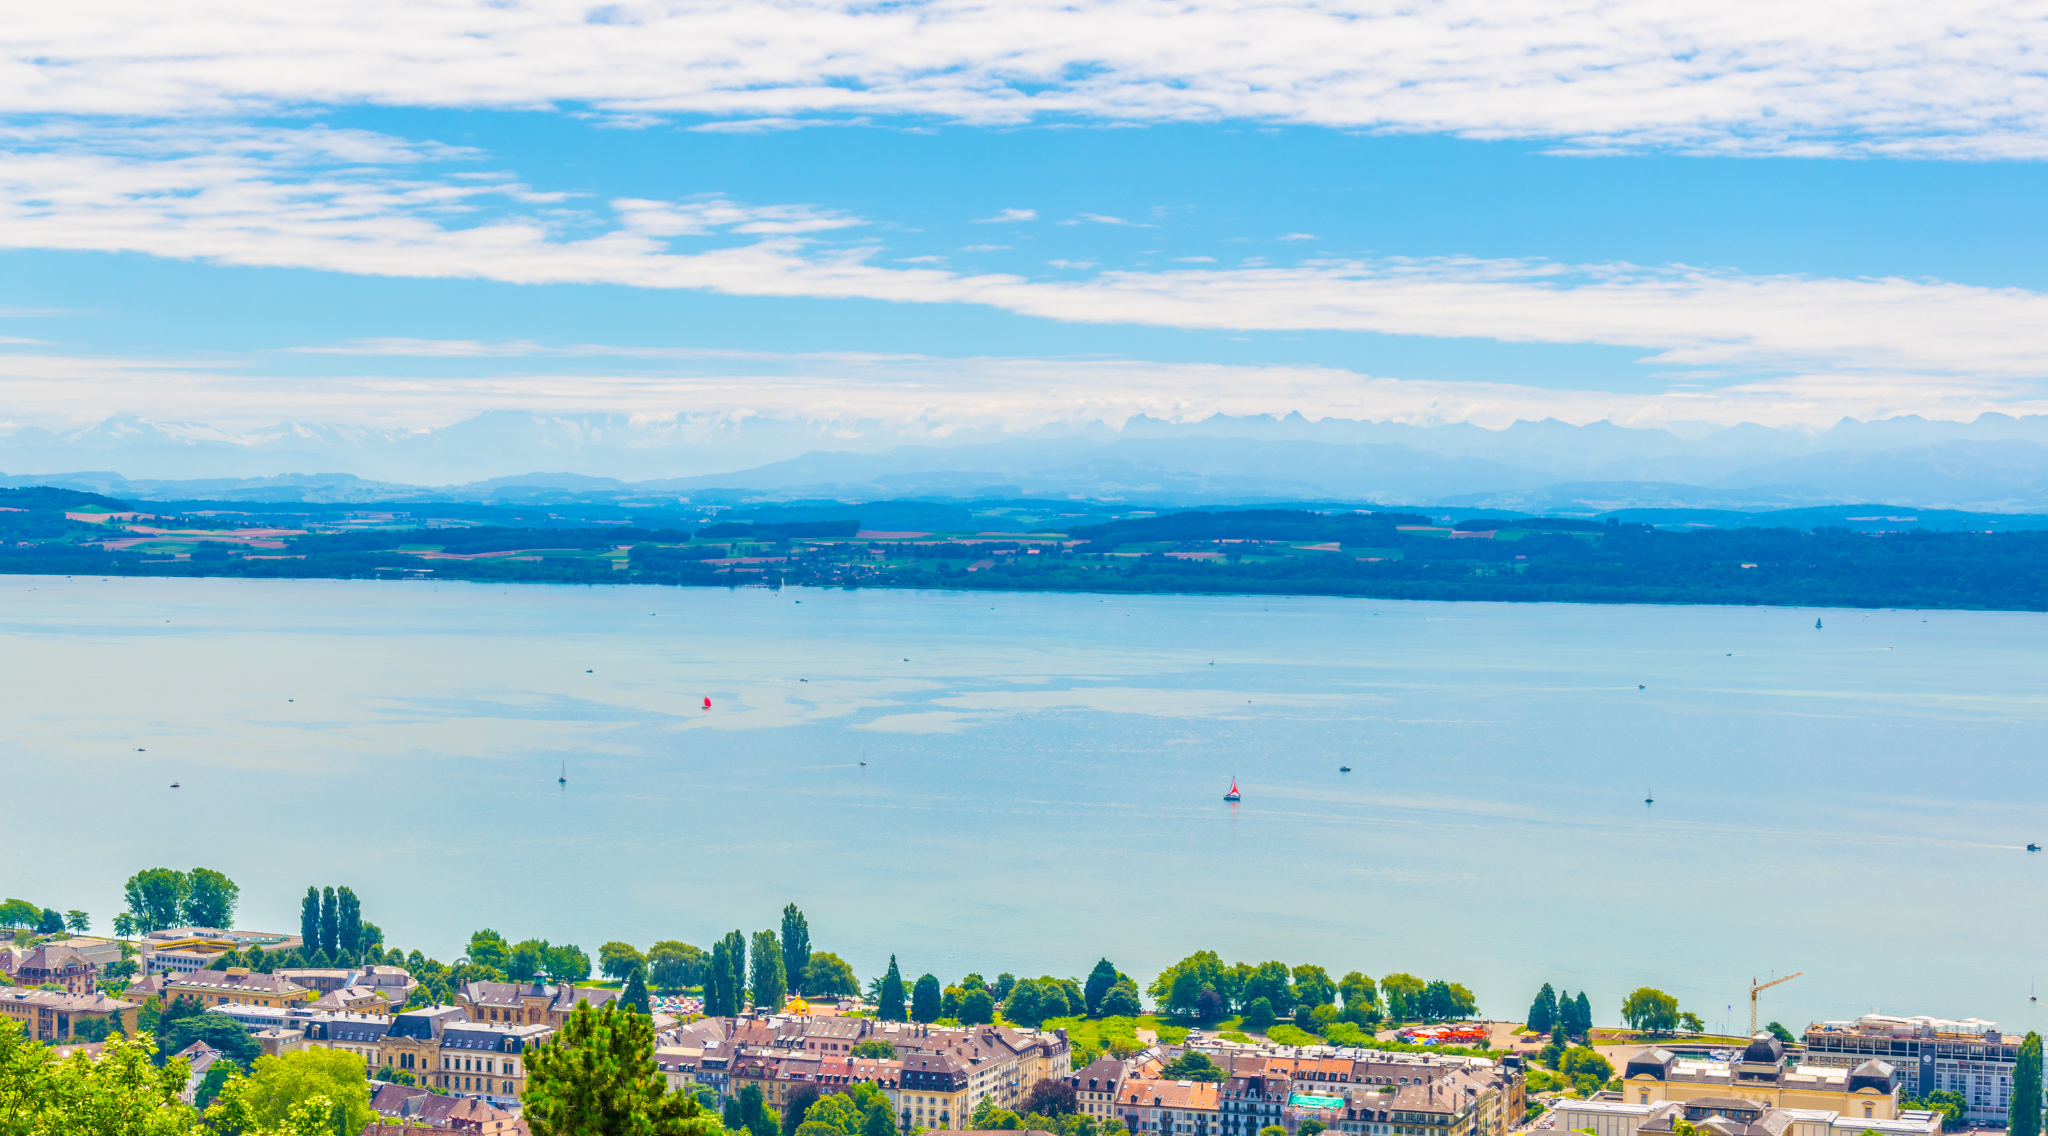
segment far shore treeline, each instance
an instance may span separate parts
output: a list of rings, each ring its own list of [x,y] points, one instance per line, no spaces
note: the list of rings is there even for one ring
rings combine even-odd
[[[278,534],[261,541],[240,534],[265,521],[234,513],[233,503],[180,502],[180,515],[150,515],[146,529],[79,517],[148,512],[151,507],[75,491],[39,487],[0,491],[0,574],[446,580],[730,587],[748,585],[1088,592],[1329,595],[1381,599],[2048,610],[2048,530],[1855,532],[1845,528],[1713,528],[1673,532],[1643,524],[1558,518],[1480,519],[1445,525],[1417,513],[1259,509],[1178,512],[1026,533],[868,533],[858,519],[783,522],[733,521],[690,529],[625,527],[377,526]]]

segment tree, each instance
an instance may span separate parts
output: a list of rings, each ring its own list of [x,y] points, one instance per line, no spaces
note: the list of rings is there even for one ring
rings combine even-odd
[[[197,1040],[220,1052],[246,1070],[262,1055],[261,1046],[241,1023],[223,1014],[193,1012],[188,1016],[162,1022],[160,1035],[160,1050],[166,1056],[174,1056]],[[361,1059],[357,1058],[357,1065],[361,1068]]]
[[[1317,1134],[1327,1130],[1327,1126],[1316,1120],[1305,1120],[1297,1127],[1297,1136],[1317,1136]]]
[[[615,1001],[594,1012],[588,1002],[579,1002],[561,1029],[548,1040],[525,1051],[529,1085],[522,1099],[523,1115],[535,1136],[712,1136],[717,1122],[703,1111],[694,1095],[667,1091],[665,1079],[655,1063],[652,1019],[639,1014],[620,1011]]]
[[[1385,997],[1388,1016],[1396,1021],[1422,1017],[1420,1000],[1427,984],[1415,976],[1401,971],[1384,977],[1380,980],[1380,988]]]
[[[1259,1131],[1258,1136],[1291,1136],[1284,1127],[1277,1125],[1268,1125]]]
[[[811,953],[811,943],[806,918],[793,902],[783,909],[781,925],[781,945],[783,956],[783,972],[787,982],[800,988],[800,992],[815,993],[808,986],[803,985],[808,976],[808,969]]]
[[[722,937],[714,943],[708,972],[704,985],[704,1007],[707,1015],[715,1017],[730,1016],[736,1012],[727,985],[727,977],[730,971],[727,942]]]
[[[473,964],[505,971],[510,947],[502,935],[492,929],[481,929],[471,935],[465,956]]]
[[[1575,997],[1571,1020],[1574,1036],[1584,1037],[1589,1036],[1592,1026],[1592,1013],[1587,995],[1582,989]]]
[[[779,1123],[767,1110],[758,1083],[749,1083],[742,1088],[738,1098],[738,1128],[728,1127],[729,1131],[737,1132],[743,1130],[754,1136],[779,1136],[780,1128]]]
[[[1190,1049],[1166,1065],[1159,1076],[1164,1080],[1183,1080],[1205,1082],[1217,1082],[1226,1079],[1226,1074],[1206,1055]]]
[[[958,1019],[963,1025],[991,1024],[994,1020],[995,1004],[992,994],[986,988],[975,988],[966,992],[961,998]]]
[[[1641,987],[1632,992],[1623,1002],[1621,1009],[1623,1019],[1632,1029],[1667,1033],[1676,1031],[1679,1019],[1678,1001],[1675,997],[1655,988]]]
[[[1295,999],[1291,984],[1291,972],[1285,964],[1277,961],[1268,961],[1257,966],[1245,981],[1242,996],[1248,1000],[1265,999],[1276,1016],[1292,1015]]]
[[[1297,1005],[1320,1006],[1333,1004],[1336,998],[1337,987],[1323,967],[1305,964],[1291,968]]]
[[[187,887],[183,901],[183,916],[186,923],[193,926],[226,929],[232,928],[239,895],[239,887],[223,873],[212,869],[196,868],[186,875]]]
[[[184,1136],[191,1131],[192,1113],[177,1098],[187,1082],[188,1066],[182,1060],[154,1066],[147,1045],[121,1038],[111,1039],[97,1061],[78,1053],[60,1062],[51,1049],[24,1037],[22,1027],[13,1020],[0,1021],[0,1123],[6,1132],[37,1136],[90,1132],[96,1136]]]
[[[655,987],[665,992],[672,992],[703,983],[708,959],[702,950],[692,945],[678,941],[661,941],[654,944],[647,953],[646,958],[649,977]]]
[[[1705,1032],[1705,1025],[1703,1021],[1695,1012],[1684,1012],[1679,1015],[1681,1028],[1696,1034]]]
[[[860,984],[850,965],[839,956],[830,952],[811,952],[803,978],[802,989],[806,994],[821,996],[859,996]]]
[[[1271,1028],[1276,1020],[1274,1009],[1269,999],[1262,996],[1253,999],[1242,1015],[1243,1026],[1248,1030],[1263,1031]]]
[[[850,1051],[851,1056],[872,1060],[889,1060],[896,1056],[894,1048],[889,1042],[876,1038],[869,1038],[855,1044]]]
[[[910,1014],[911,1020],[922,1023],[934,1022],[940,1015],[941,989],[936,977],[928,973],[921,976],[915,984],[912,995]]]
[[[340,916],[335,888],[328,886],[321,891],[319,935],[319,950],[332,957],[339,948],[339,928]]]
[[[2029,1031],[2019,1047],[2013,1073],[2009,1110],[2009,1136],[2040,1136],[2042,1123],[2043,1043],[2038,1033]]]
[[[308,1049],[255,1059],[241,1097],[255,1123],[268,1128],[287,1122],[292,1108],[319,1095],[342,1109],[348,1132],[356,1132],[377,1118],[369,1107],[370,1093],[363,1058],[347,1051],[330,1049]]]
[[[90,917],[86,911],[73,909],[66,912],[66,927],[73,935],[82,935],[90,932]]]
[[[138,920],[131,912],[123,911],[115,915],[112,922],[115,935],[119,938],[126,939],[135,937],[139,931]]]
[[[135,917],[138,930],[144,933],[178,925],[188,885],[185,874],[172,869],[155,868],[138,872],[127,881],[123,891],[129,910]]]
[[[1338,983],[1338,990],[1346,1010],[1363,1010],[1374,1005],[1377,1000],[1377,989],[1372,979],[1355,970],[1346,974]]]
[[[1142,1014],[1143,1010],[1138,991],[1134,981],[1126,979],[1120,982],[1104,997],[1100,1010],[1102,1017],[1135,1017]]]
[[[309,886],[302,902],[300,934],[304,951],[318,950],[320,939],[320,906],[319,891],[317,887]]]
[[[1024,1111],[1028,1114],[1036,1114],[1049,1117],[1062,1117],[1074,1115],[1078,1110],[1077,1093],[1073,1085],[1063,1079],[1045,1078],[1034,1083],[1024,1102]]]
[[[782,1136],[793,1136],[804,1122],[806,1115],[819,1100],[819,1093],[815,1083],[803,1083],[791,1089],[784,1102],[780,1128]]]
[[[9,899],[0,904],[0,926],[12,928],[32,927],[40,920],[40,908],[31,902],[20,899]]]
[[[636,968],[631,971],[620,1000],[626,1006],[641,1014],[650,1014],[649,999],[643,968]]]
[[[588,979],[591,973],[591,963],[586,953],[572,943],[547,948],[545,952],[545,964],[549,976],[557,981],[570,984]]]
[[[728,999],[728,1014],[736,1014],[744,1008],[747,991],[748,947],[747,938],[743,932],[734,929],[723,938],[726,945],[727,972],[724,978]]]
[[[358,953],[363,947],[362,931],[363,927],[359,901],[352,889],[344,886],[337,889],[338,915],[338,941],[340,950],[352,956]]]
[[[1533,1032],[1549,1034],[1558,1019],[1558,1011],[1556,995],[1551,985],[1546,982],[1538,992],[1530,1008],[1526,1024]]]
[[[45,908],[40,912],[36,927],[37,933],[43,935],[56,935],[64,932],[65,926],[62,914],[53,909]]]
[[[1792,1044],[1798,1039],[1784,1026],[1780,1022],[1772,1021],[1766,1027],[1767,1031],[1780,1042],[1788,1045]]]
[[[878,1014],[880,1019],[886,1021],[902,1021],[906,1019],[905,992],[896,957],[892,953],[887,971],[883,977],[878,1000]]]
[[[770,1012],[780,1011],[787,1000],[787,977],[785,973],[782,948],[776,933],[770,929],[755,933],[753,937],[749,988],[755,1006]]]
[[[647,958],[631,945],[620,941],[611,941],[603,944],[599,950],[599,970],[609,978],[622,981],[635,972],[647,968]]]
[[[546,967],[548,944],[543,941],[529,939],[515,945],[507,952],[503,969],[514,982],[530,982],[535,975]]]
[[[1084,997],[1086,1012],[1090,1017],[1099,1015],[1102,1001],[1118,981],[1120,976],[1114,965],[1104,956],[1091,970],[1084,987]]]
[[[877,1101],[870,1104],[864,1109],[865,1117],[860,1136],[899,1136],[894,1113],[885,1101]]]
[[[1227,1007],[1222,996],[1212,988],[1204,987],[1195,998],[1194,1017],[1205,1024],[1227,1016]]]

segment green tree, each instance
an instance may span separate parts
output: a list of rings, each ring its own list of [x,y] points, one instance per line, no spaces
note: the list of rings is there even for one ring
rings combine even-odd
[[[729,1016],[736,1012],[727,983],[730,970],[728,955],[729,948],[725,939],[721,938],[714,943],[708,972],[704,985],[704,1007],[707,1015],[715,1017]]]
[[[1258,965],[1246,979],[1241,996],[1249,1000],[1265,999],[1275,1017],[1291,1015],[1295,1004],[1289,967],[1278,961],[1269,961]]]
[[[1313,1007],[1330,1005],[1335,1002],[1338,988],[1322,966],[1303,964],[1292,968],[1293,988],[1297,1004]]]
[[[353,957],[363,948],[363,927],[359,900],[350,887],[337,887],[338,921],[338,940],[339,950]]]
[[[718,1123],[703,1111],[694,1095],[667,1091],[665,1079],[655,1064],[652,1019],[639,1014],[619,1011],[615,1001],[594,1012],[587,1002],[579,1002],[561,1029],[548,1040],[527,1050],[528,1088],[522,1099],[524,1117],[535,1136],[712,1136]]]
[[[527,982],[546,967],[548,946],[545,941],[528,939],[512,946],[507,953],[503,969],[514,982]]]
[[[922,1023],[934,1022],[940,1015],[941,992],[939,983],[935,976],[928,973],[921,976],[916,982],[912,993],[910,1013],[911,1020]]]
[[[86,911],[73,909],[66,912],[66,927],[73,935],[82,935],[90,932],[90,917]]]
[[[1705,1032],[1705,1025],[1702,1019],[1695,1013],[1687,1011],[1680,1014],[1680,1025],[1685,1030],[1696,1034]]]
[[[725,936],[727,971],[723,979],[726,989],[728,1013],[735,1014],[743,1009],[747,992],[748,948],[747,938],[743,932],[734,929]]]
[[[894,1113],[885,1101],[877,1101],[866,1106],[864,1110],[864,1120],[860,1136],[899,1136]]]
[[[1676,1031],[1679,1021],[1678,1001],[1675,997],[1655,988],[1641,987],[1632,992],[1624,1001],[1621,1008],[1623,1020],[1632,1028],[1646,1031],[1667,1033]]]
[[[1377,1000],[1377,989],[1372,979],[1355,970],[1346,974],[1338,983],[1338,990],[1346,1010],[1363,1010],[1376,1004]]]
[[[2043,1045],[2039,1033],[2030,1031],[2020,1044],[2012,1076],[2009,1110],[2009,1136],[2040,1136],[2042,1123]]]
[[[878,1001],[878,1016],[885,1021],[902,1021],[906,1019],[905,990],[896,958],[892,953],[887,971],[883,976]]]
[[[508,969],[510,946],[496,930],[482,929],[473,933],[469,941],[466,956],[471,963],[503,971]]]
[[[780,1128],[782,1136],[793,1136],[804,1122],[806,1115],[819,1100],[819,1093],[815,1083],[804,1083],[791,1088],[784,1102]]]
[[[742,1087],[738,1100],[738,1111],[739,1127],[731,1130],[736,1133],[743,1130],[753,1136],[779,1136],[780,1126],[776,1119],[767,1109],[758,1084],[750,1083]]]
[[[35,928],[38,934],[46,936],[61,934],[64,930],[64,922],[62,914],[54,909],[46,908],[39,912],[38,920]]]
[[[188,1066],[182,1060],[154,1066],[147,1044],[118,1037],[109,1041],[99,1060],[88,1059],[81,1051],[59,1062],[50,1048],[27,1039],[17,1021],[0,1019],[0,1131],[13,1136],[185,1136],[192,1131],[193,1113],[177,1098],[187,1082]]]
[[[631,971],[620,1000],[622,1004],[641,1014],[650,1014],[648,991],[645,980],[645,971],[641,968],[636,968]]]
[[[545,954],[546,966],[549,976],[559,982],[571,984],[588,979],[591,973],[591,964],[587,954],[573,944],[548,947]]]
[[[859,996],[860,984],[850,965],[833,952],[814,952],[810,955],[803,981],[803,989],[807,994],[825,996]]]
[[[787,1001],[787,983],[781,946],[775,931],[765,930],[753,935],[749,989],[754,1005],[769,1012],[779,1012]]]
[[[1198,951],[1162,971],[1147,989],[1159,1006],[1175,1013],[1189,1015],[1194,1012],[1194,1002],[1203,987],[1214,987],[1226,968],[1214,951]],[[1283,966],[1281,982],[1285,983],[1285,970]]]
[[[320,902],[318,887],[309,886],[302,902],[301,913],[301,930],[302,949],[309,952],[318,949],[320,938]]]
[[[1587,994],[1582,990],[1575,996],[1571,1018],[1571,1025],[1574,1036],[1584,1037],[1589,1036],[1592,1026],[1592,1012]]]
[[[802,993],[815,993],[805,984],[811,953],[811,942],[806,918],[794,903],[787,904],[782,913],[780,942],[783,956],[783,972],[787,983],[797,986]]]
[[[1119,980],[1119,973],[1111,962],[1105,957],[1100,959],[1091,971],[1084,986],[1084,996],[1086,1012],[1090,1017],[1099,1015],[1102,1001]]]
[[[647,959],[635,948],[629,944],[617,941],[603,943],[599,950],[599,970],[611,979],[623,981],[631,974],[646,967]]]
[[[967,991],[961,996],[958,1018],[963,1025],[991,1024],[994,1020],[995,1004],[992,994],[986,988],[976,988]]]
[[[329,886],[322,889],[320,906],[319,949],[331,958],[339,949],[339,936],[340,914],[335,888]]]
[[[1291,1136],[1284,1127],[1277,1125],[1268,1125],[1259,1131],[1258,1136]]]
[[[112,921],[114,933],[118,938],[127,939],[135,937],[139,931],[139,924],[137,919],[132,913],[125,911],[116,914]]]
[[[1797,1039],[1785,1026],[1778,1022],[1772,1021],[1765,1027],[1771,1035],[1782,1043],[1789,1045],[1795,1043]]]
[[[1226,1073],[1204,1054],[1190,1050],[1165,1065],[1160,1075],[1161,1079],[1175,1081],[1183,1080],[1203,1082],[1217,1082],[1226,1079]]]
[[[854,1057],[873,1060],[888,1060],[896,1057],[894,1048],[889,1042],[876,1038],[869,1038],[855,1044],[849,1052]]]
[[[331,1049],[307,1049],[280,1055],[257,1057],[253,1063],[243,1095],[253,1122],[263,1127],[277,1127],[288,1121],[291,1109],[319,1095],[340,1108],[349,1132],[356,1132],[376,1118],[369,1106],[370,1094],[363,1058],[350,1052]]]
[[[649,977],[656,988],[666,992],[672,992],[703,983],[709,959],[702,950],[692,945],[678,941],[660,941],[652,945],[647,953]]]
[[[1100,1010],[1102,1018],[1123,1017],[1136,1017],[1143,1012],[1138,990],[1134,981],[1125,979],[1112,988],[1104,998]]]
[[[1428,984],[1414,976],[1401,971],[1384,977],[1380,980],[1380,988],[1384,996],[1388,1016],[1397,1021],[1421,1018],[1421,997]]]
[[[1243,1012],[1242,1023],[1247,1030],[1262,1031],[1270,1029],[1276,1021],[1274,1009],[1269,999],[1262,996],[1253,999]]]
[[[243,1069],[249,1068],[262,1054],[260,1045],[239,1022],[222,1014],[192,1012],[187,1016],[164,1021],[159,1036],[162,1055],[174,1056],[196,1041],[220,1052]]]
[[[1558,1011],[1556,995],[1551,985],[1546,982],[1538,992],[1530,1008],[1526,1024],[1533,1032],[1549,1034],[1558,1019]]]
[[[1603,1085],[1613,1076],[1613,1066],[1608,1060],[1589,1047],[1575,1046],[1564,1051],[1557,1066],[1559,1072],[1575,1080],[1583,1076],[1590,1076]]]
[[[129,911],[134,914],[139,932],[145,933],[178,925],[189,883],[184,873],[165,868],[155,868],[138,872],[127,881],[124,892]]]

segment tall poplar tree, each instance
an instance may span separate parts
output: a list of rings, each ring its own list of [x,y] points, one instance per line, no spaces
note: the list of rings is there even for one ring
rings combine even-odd
[[[309,955],[319,948],[320,930],[320,901],[318,888],[310,885],[302,902],[301,925],[302,953]]]
[[[335,889],[330,886],[323,889],[320,914],[321,921],[319,949],[332,959],[339,947],[339,911]]]
[[[1540,1033],[1550,1033],[1558,1021],[1558,1008],[1556,995],[1551,985],[1546,982],[1536,996],[1529,1011],[1526,1024],[1530,1030]]]
[[[339,905],[338,924],[338,938],[340,949],[353,956],[362,949],[362,924],[359,900],[349,887],[342,887],[337,890],[337,900]]]
[[[747,938],[743,932],[736,930],[727,934],[723,940],[727,950],[727,971],[724,978],[730,1014],[736,1014],[745,1008],[748,949]]]
[[[2009,1136],[2040,1136],[2042,1125],[2043,1042],[2038,1033],[2029,1031],[2019,1048],[2013,1075],[2009,1111]]]
[[[882,1021],[904,1021],[906,1016],[904,985],[896,957],[892,954],[888,969],[883,979],[879,996],[878,1014]]]
[[[788,988],[801,994],[811,953],[811,946],[807,920],[793,902],[783,909],[781,925],[781,942],[784,974]]]
[[[750,982],[750,990],[754,1005],[770,1013],[779,1012],[786,1002],[787,980],[785,973],[782,946],[773,930],[763,930],[753,935]]]
[[[1589,1040],[1592,1026],[1592,1013],[1586,992],[1581,990],[1575,998],[1572,1022],[1574,1035]]]
[[[710,1017],[731,1016],[736,1010],[728,1003],[726,980],[729,971],[727,942],[722,938],[714,943],[709,968],[704,980],[704,1011]]]

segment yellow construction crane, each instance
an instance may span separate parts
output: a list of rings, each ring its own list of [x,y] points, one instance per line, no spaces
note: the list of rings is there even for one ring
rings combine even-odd
[[[1749,1033],[1752,1038],[1756,1035],[1757,1027],[1758,996],[1762,990],[1781,984],[1803,975],[1803,972],[1796,972],[1787,976],[1763,983],[1759,983],[1753,978],[1749,994],[1750,1010],[1750,1020]]]

